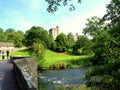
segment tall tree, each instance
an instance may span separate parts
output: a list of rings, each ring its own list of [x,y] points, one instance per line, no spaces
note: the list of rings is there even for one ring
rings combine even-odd
[[[2,28],[0,28],[0,42],[4,42],[7,41],[7,37]]]
[[[92,43],[91,40],[89,40],[86,36],[82,35],[78,37],[78,39],[73,47],[73,54],[78,54],[76,55],[85,54],[91,54],[92,50],[91,52],[91,47]]]
[[[3,33],[3,29],[1,27],[0,29],[0,33]]]
[[[28,46],[32,46],[33,43],[38,41],[42,43],[46,48],[49,48],[51,44],[51,40],[52,40],[48,34],[48,33],[45,29],[41,27],[37,27],[33,26],[30,30],[27,31],[25,35],[26,45]]]
[[[75,43],[75,42],[74,38],[73,33],[70,32],[67,36],[68,37],[69,47],[70,48],[72,48]]]
[[[8,28],[5,32],[6,33],[11,33],[16,31],[12,28]]]
[[[89,74],[87,74],[87,78],[92,81],[95,81],[88,84],[91,86],[97,86],[99,89],[104,90],[102,89],[113,90],[119,90],[120,88],[120,69],[119,71],[120,67],[120,25],[119,27],[120,23],[120,1],[118,0],[112,0],[110,4],[107,7],[107,13],[104,17],[105,22],[106,21],[110,21],[109,22],[105,29],[104,27],[104,29],[102,33],[101,31],[102,35],[101,33],[98,37],[95,38],[97,42],[97,44],[95,45],[97,49],[96,52],[97,53],[99,52],[100,59],[103,60],[102,62],[102,66],[101,63],[99,66],[95,66]],[[99,78],[99,81],[93,79],[93,78],[97,78],[95,77]],[[95,54],[95,56],[98,56],[98,54]],[[104,35],[103,33],[104,31]],[[100,43],[101,42],[103,43]]]
[[[15,40],[14,40],[16,48],[17,47],[22,47],[23,46],[24,34],[23,32],[19,30],[20,31],[15,32],[16,36]]]
[[[83,31],[83,32],[85,35],[89,35],[94,38],[96,36],[100,35],[100,33],[104,30],[105,26],[104,20],[103,19],[96,16],[93,17],[89,19],[88,17],[87,21],[86,26]]]
[[[103,63],[104,59],[103,57],[105,57],[105,54],[104,54],[106,50],[105,46],[105,42],[106,44],[109,37],[109,33],[108,35],[107,30],[108,32],[107,28],[105,28],[106,25],[103,19],[98,17],[92,17],[91,19],[87,19],[88,23],[86,24],[86,28],[84,28],[83,33],[86,35],[90,35],[93,39],[92,40],[94,44],[93,45],[93,50],[94,54],[95,54],[93,62],[92,60],[93,64]]]
[[[56,41],[57,49],[55,49],[59,52],[65,52],[68,48],[68,40],[67,36],[63,33],[62,33],[58,35],[55,41]]]

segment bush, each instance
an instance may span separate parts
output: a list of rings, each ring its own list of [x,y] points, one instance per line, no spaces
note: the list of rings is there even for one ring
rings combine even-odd
[[[42,43],[33,43],[32,48],[32,52],[33,50],[32,55],[33,57],[34,55],[37,59],[38,68],[39,67],[43,66],[42,65],[45,53],[45,49]]]

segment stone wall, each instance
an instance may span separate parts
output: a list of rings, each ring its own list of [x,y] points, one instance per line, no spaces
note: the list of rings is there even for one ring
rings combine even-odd
[[[14,57],[10,58],[12,59],[13,67],[14,72],[18,83],[21,90],[37,90],[37,66],[36,59],[34,58],[30,58],[32,57],[28,58],[22,58],[18,57],[18,60],[16,56],[14,60]]]

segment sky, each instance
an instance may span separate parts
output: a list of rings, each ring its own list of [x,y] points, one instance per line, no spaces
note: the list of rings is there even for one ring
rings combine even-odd
[[[4,29],[2,30],[7,30],[8,28],[12,28],[16,30],[22,30],[24,33],[27,29],[28,30],[33,26],[38,26],[42,27],[47,30],[51,29],[49,28],[54,28],[57,26],[59,26],[60,30],[60,32],[67,34],[70,32],[71,32],[74,34],[78,33],[80,36],[82,33],[84,27],[85,29],[85,25],[87,18],[94,16],[102,17],[106,12],[106,5],[110,3],[111,0],[82,0],[80,5],[76,2],[78,1],[74,2],[76,0],[72,0],[76,8],[74,11],[69,11],[69,10],[68,6],[62,7],[64,6],[58,7],[58,11],[57,11],[54,13],[50,13],[46,10],[48,5],[46,1],[45,3],[45,0],[0,0],[0,28]]]

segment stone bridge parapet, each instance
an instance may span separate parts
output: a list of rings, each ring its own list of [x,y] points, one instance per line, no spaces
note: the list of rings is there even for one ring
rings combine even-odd
[[[21,90],[37,90],[37,66],[36,59],[32,57],[27,58],[23,57],[11,57],[11,60],[13,64],[13,70],[15,74],[18,84]]]

